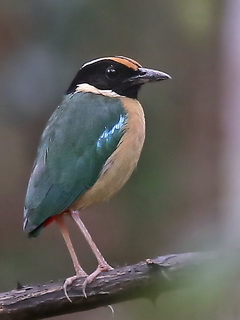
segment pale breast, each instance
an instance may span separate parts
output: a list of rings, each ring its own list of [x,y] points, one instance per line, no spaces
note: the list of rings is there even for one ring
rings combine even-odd
[[[105,163],[99,178],[92,188],[90,189],[73,204],[72,209],[77,210],[84,208],[95,203],[103,201],[108,199],[121,189],[131,175],[138,162],[145,138],[145,119],[143,110],[141,105],[137,100],[125,97],[121,97],[120,99],[126,109],[128,114],[128,118],[126,126],[126,131],[121,140],[118,147]]]

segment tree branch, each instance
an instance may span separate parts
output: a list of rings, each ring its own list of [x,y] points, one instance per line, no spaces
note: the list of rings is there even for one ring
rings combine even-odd
[[[76,280],[68,289],[68,293],[73,303],[68,301],[63,291],[63,281],[55,283],[33,286],[25,286],[21,288],[0,294],[0,320],[18,320],[39,319],[81,311],[92,309],[102,306],[106,306],[115,303],[143,297],[154,299],[159,295],[167,291],[188,286],[195,281],[185,281],[191,274],[195,274],[205,266],[214,265],[219,258],[222,264],[222,254],[208,252],[210,253],[189,253],[161,256],[154,259],[149,259],[134,265],[121,267],[101,274],[91,284],[87,285],[86,291],[87,297],[85,299],[82,289],[83,279]]]

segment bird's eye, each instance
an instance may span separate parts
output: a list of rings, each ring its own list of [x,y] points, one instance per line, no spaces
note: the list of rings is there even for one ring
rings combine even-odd
[[[111,66],[107,68],[105,72],[107,78],[111,80],[114,80],[118,77],[119,73],[113,66]]]

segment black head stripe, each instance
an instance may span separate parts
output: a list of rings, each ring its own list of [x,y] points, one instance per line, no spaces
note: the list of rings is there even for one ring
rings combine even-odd
[[[84,83],[91,85],[101,90],[111,90],[117,93],[117,94],[133,98],[137,98],[137,92],[140,86],[129,86],[126,80],[136,75],[138,72],[136,66],[135,70],[131,67],[128,66],[129,64],[120,63],[121,59],[117,61],[113,57],[113,59],[101,59],[93,61],[93,63],[86,63],[78,72],[67,91],[67,94],[75,92],[78,85]]]

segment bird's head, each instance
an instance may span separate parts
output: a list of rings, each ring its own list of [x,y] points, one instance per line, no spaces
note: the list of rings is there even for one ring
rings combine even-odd
[[[115,57],[111,57],[99,58],[86,63],[81,67],[66,93],[68,94],[73,93],[79,88],[83,88],[86,85],[91,86],[100,91],[111,92],[116,95],[125,96],[131,98],[137,98],[138,91],[142,85],[149,82],[159,81],[172,78],[169,75],[163,72],[142,67],[139,63],[129,58],[121,56],[117,56]]]

